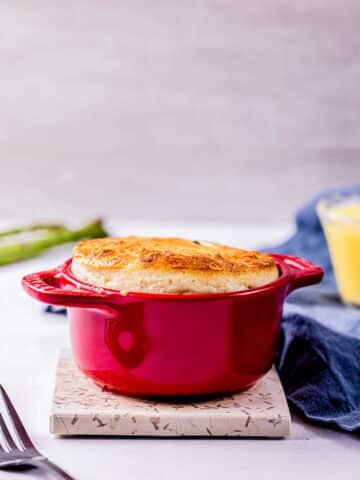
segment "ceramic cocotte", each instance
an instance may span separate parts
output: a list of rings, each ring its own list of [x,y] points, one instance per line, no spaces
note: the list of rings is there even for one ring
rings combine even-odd
[[[222,393],[247,388],[268,372],[274,360],[279,333],[284,299],[295,289],[319,282],[324,274],[321,268],[301,258],[273,254],[279,270],[279,279],[261,287],[237,292],[195,295],[152,294],[130,292],[125,295],[118,291],[94,287],[78,280],[71,273],[71,259],[55,269],[31,274],[23,278],[23,286],[30,295],[42,302],[68,307],[73,352],[78,367],[98,384],[108,389],[131,395],[150,396],[177,396]]]

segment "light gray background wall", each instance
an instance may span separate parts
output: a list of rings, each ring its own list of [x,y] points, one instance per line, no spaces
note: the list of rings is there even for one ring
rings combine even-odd
[[[39,218],[101,213],[125,218],[224,220],[287,220],[299,204],[323,187],[360,182],[360,2],[353,0],[309,0],[298,2],[275,0],[187,0],[57,1],[31,1],[5,0],[1,2],[0,55],[0,140],[1,186],[0,216]]]

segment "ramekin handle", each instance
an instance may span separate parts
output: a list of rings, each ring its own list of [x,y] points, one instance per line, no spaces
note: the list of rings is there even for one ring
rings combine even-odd
[[[54,305],[59,305],[67,307],[100,307],[112,302],[109,294],[102,294],[97,292],[80,289],[66,282],[62,282],[61,276],[58,269],[57,269],[30,274],[23,277],[22,282],[23,287],[28,294],[33,297],[42,302]]]
[[[290,281],[289,289],[289,293],[294,290],[303,287],[318,283],[322,280],[324,273],[323,269],[319,266],[310,262],[307,260],[295,256],[281,255],[281,260],[290,270],[292,274],[292,278]]]

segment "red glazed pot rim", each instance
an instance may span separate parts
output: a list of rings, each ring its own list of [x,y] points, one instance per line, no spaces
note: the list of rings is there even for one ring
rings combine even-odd
[[[79,294],[83,293],[83,300],[88,299],[101,296],[102,300],[106,300],[126,298],[154,300],[181,300],[181,301],[222,299],[232,297],[240,297],[251,296],[272,290],[282,286],[288,285],[288,293],[297,288],[317,283],[322,280],[323,274],[322,268],[304,259],[294,256],[275,254],[270,254],[276,262],[280,274],[278,279],[262,286],[250,289],[231,292],[200,294],[177,294],[134,292],[122,292],[118,290],[94,286],[86,283],[76,278],[71,271],[72,257],[53,270],[31,274],[24,277],[22,282],[26,291],[42,301],[51,303],[46,294],[51,294],[53,298],[70,293],[72,288]],[[88,302],[84,301],[84,305]]]
[[[270,253],[277,265],[279,273],[279,277],[275,280],[261,286],[245,290],[218,293],[196,294],[174,294],[158,293],[136,292],[125,292],[103,287],[97,287],[82,281],[73,275],[71,270],[72,258],[68,259],[62,266],[63,277],[68,279],[72,283],[76,284],[88,290],[93,290],[95,294],[100,292],[104,294],[108,293],[112,295],[116,294],[122,296],[152,299],[200,299],[220,298],[232,296],[255,294],[261,292],[283,285],[285,283],[291,283],[291,280],[295,277],[305,278],[311,275],[311,277],[321,275],[319,281],[320,281],[323,275],[323,271],[321,267],[311,263],[304,259],[299,257],[276,254]],[[300,264],[302,268],[298,274]]]

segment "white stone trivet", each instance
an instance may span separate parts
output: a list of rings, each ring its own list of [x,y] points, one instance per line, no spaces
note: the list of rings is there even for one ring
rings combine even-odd
[[[244,436],[283,437],[289,435],[291,419],[288,407],[278,375],[274,367],[266,376],[249,389],[239,393],[193,402],[176,403],[139,399],[104,391],[83,374],[76,366],[69,351],[62,352],[58,365],[55,389],[50,420],[50,430],[53,434],[66,436],[73,435],[162,436],[223,436],[240,437]]]

